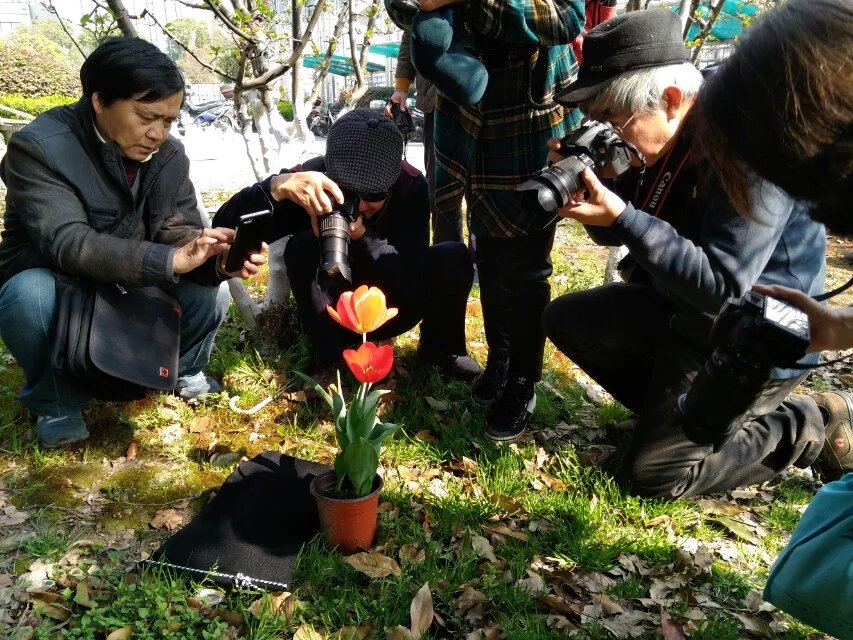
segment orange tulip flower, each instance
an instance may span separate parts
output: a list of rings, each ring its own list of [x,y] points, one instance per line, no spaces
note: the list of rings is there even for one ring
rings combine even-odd
[[[343,358],[358,381],[362,383],[374,383],[383,379],[390,371],[393,364],[393,349],[389,344],[378,347],[373,342],[363,342],[357,350],[347,349],[343,351]]]
[[[395,308],[387,308],[384,293],[377,287],[362,285],[355,290],[345,292],[339,297],[336,310],[327,305],[327,311],[339,324],[357,333],[365,334],[379,328],[386,322],[396,316],[399,311]]]

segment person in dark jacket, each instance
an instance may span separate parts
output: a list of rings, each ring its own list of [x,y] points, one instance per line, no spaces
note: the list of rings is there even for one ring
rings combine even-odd
[[[188,177],[189,163],[181,145],[168,135],[184,97],[184,81],[176,66],[154,46],[138,38],[114,38],[99,46],[83,63],[80,74],[84,95],[79,102],[47,112],[12,137],[0,173],[7,188],[5,217],[0,252],[0,337],[23,368],[27,381],[21,393],[21,403],[37,416],[36,433],[43,447],[55,447],[85,439],[89,434],[80,411],[87,398],[52,371],[50,356],[55,304],[54,273],[70,274],[94,282],[132,286],[157,285],[176,298],[182,307],[178,388],[185,399],[218,389],[216,382],[204,375],[216,332],[229,304],[227,291],[216,287],[223,281],[216,262],[227,251],[233,232],[226,229],[204,229],[197,206],[194,189]],[[256,264],[246,264],[239,275],[246,277],[257,270]],[[262,264],[264,256],[254,255],[252,261]]]
[[[359,341],[357,336],[333,321],[325,310],[328,305],[334,306],[341,292],[365,284],[382,288],[390,305],[399,308],[398,316],[370,335],[375,341],[397,336],[421,322],[419,356],[454,377],[468,381],[480,374],[480,366],[467,355],[464,330],[465,311],[473,277],[473,265],[464,243],[450,241],[429,246],[429,199],[426,179],[403,159],[403,138],[392,121],[371,109],[356,109],[342,116],[328,132],[326,154],[242,190],[222,206],[214,218],[214,225],[234,227],[240,214],[270,208],[274,214],[267,241],[290,236],[284,253],[287,272],[303,326],[312,348],[316,378],[326,378],[339,364],[343,349]],[[316,277],[321,263],[321,245],[318,235],[318,220],[355,195],[358,199],[358,216],[349,224],[349,260],[351,283],[341,278]]]
[[[687,435],[678,402],[709,355],[708,333],[713,319],[728,298],[741,298],[755,283],[782,284],[813,295],[823,290],[825,266],[825,230],[808,216],[808,207],[770,184],[753,177],[748,195],[751,217],[737,214],[714,175],[702,176],[690,159],[693,131],[692,110],[703,76],[690,64],[677,15],[663,9],[625,14],[590,31],[584,45],[584,58],[578,78],[560,99],[579,106],[593,119],[610,122],[617,134],[643,154],[648,167],[626,176],[610,190],[588,169],[582,175],[589,195],[578,194],[559,214],[582,221],[596,241],[628,247],[628,281],[560,297],[548,305],[542,321],[552,342],[632,412],[635,434],[618,475],[640,495],[676,497],[724,490],[769,479],[792,465],[804,468],[817,463],[823,472],[834,473],[830,461],[820,456],[827,438],[820,406],[827,398],[787,397],[806,375],[802,370],[776,370],[743,418],[719,426],[720,439],[710,443],[697,443]],[[728,392],[705,402],[726,403]],[[816,362],[813,353],[800,362]],[[731,379],[732,395],[740,381]]]

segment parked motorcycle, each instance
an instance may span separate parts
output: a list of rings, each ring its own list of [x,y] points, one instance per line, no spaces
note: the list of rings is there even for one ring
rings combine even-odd
[[[200,123],[198,120],[204,114],[214,111],[218,116],[223,108],[230,109],[230,102],[224,98],[219,98],[212,100],[198,102],[194,102],[188,97],[181,108],[177,122],[178,131],[182,136],[185,132],[186,128],[189,124],[201,124],[213,120],[209,117],[204,117]]]
[[[202,128],[212,127],[222,131],[226,131],[230,129],[235,131],[239,130],[236,120],[233,114],[233,109],[230,103],[226,102],[208,109],[194,118],[193,124],[200,126]]]
[[[319,105],[313,107],[307,118],[307,124],[309,129],[315,136],[322,137],[326,137],[332,125],[337,119],[340,109],[329,105]]]

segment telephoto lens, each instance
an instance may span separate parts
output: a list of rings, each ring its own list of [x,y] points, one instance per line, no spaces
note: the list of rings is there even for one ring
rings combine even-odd
[[[331,212],[319,218],[321,261],[317,274],[318,279],[337,280],[342,279],[351,284],[352,279],[348,256],[350,240],[349,224],[357,218],[359,201],[356,195],[345,193],[345,200],[342,204],[335,206]]]
[[[562,139],[560,143],[562,153],[566,157],[550,166],[529,180],[518,186],[515,190],[523,192],[522,197],[523,206],[530,211],[540,211],[546,214],[551,214],[568,204],[572,194],[586,189],[580,174],[588,167],[598,171],[608,167],[615,177],[630,169],[632,156],[636,157],[643,163],[642,155],[630,144],[620,139],[608,124],[594,121],[589,121]]]

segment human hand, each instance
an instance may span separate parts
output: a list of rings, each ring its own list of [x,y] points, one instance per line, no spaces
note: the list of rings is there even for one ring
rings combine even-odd
[[[177,275],[183,274],[193,270],[202,264],[210,257],[222,253],[227,250],[234,237],[234,229],[219,227],[215,228],[203,228],[197,238],[176,249],[173,258],[173,273]]]
[[[755,285],[753,289],[761,294],[782,300],[805,312],[809,319],[811,340],[808,351],[835,350],[853,347],[853,308],[849,307],[839,308],[832,308],[818,302],[803,292],[798,290],[778,285]]]
[[[575,219],[583,224],[597,226],[608,227],[612,225],[626,207],[625,202],[617,195],[608,189],[600,182],[591,169],[585,168],[581,174],[583,180],[585,184],[588,195],[582,191],[572,194],[569,204],[562,208],[557,210],[557,214],[563,217]]]
[[[219,272],[228,277],[236,277],[245,280],[260,272],[260,267],[267,263],[266,253],[268,252],[268,246],[265,241],[262,245],[260,252],[250,254],[248,258],[243,264],[242,268],[238,271],[230,272],[225,271],[225,266],[230,248],[221,254],[217,266]]]
[[[350,236],[351,240],[357,240],[363,236],[366,230],[366,228],[363,223],[363,216],[358,216],[354,221],[349,224],[349,228]]]
[[[389,118],[393,117],[392,110],[392,103],[396,104],[400,107],[401,111],[407,111],[407,107],[408,91],[396,90],[390,97],[384,108],[384,115]]]
[[[275,176],[271,182],[271,196],[278,201],[288,199],[300,206],[310,215],[312,228],[315,234],[319,236],[318,217],[330,213],[334,207],[332,199],[338,204],[344,203],[344,196],[338,185],[323,173],[314,171],[307,171],[288,174],[282,174]]]

